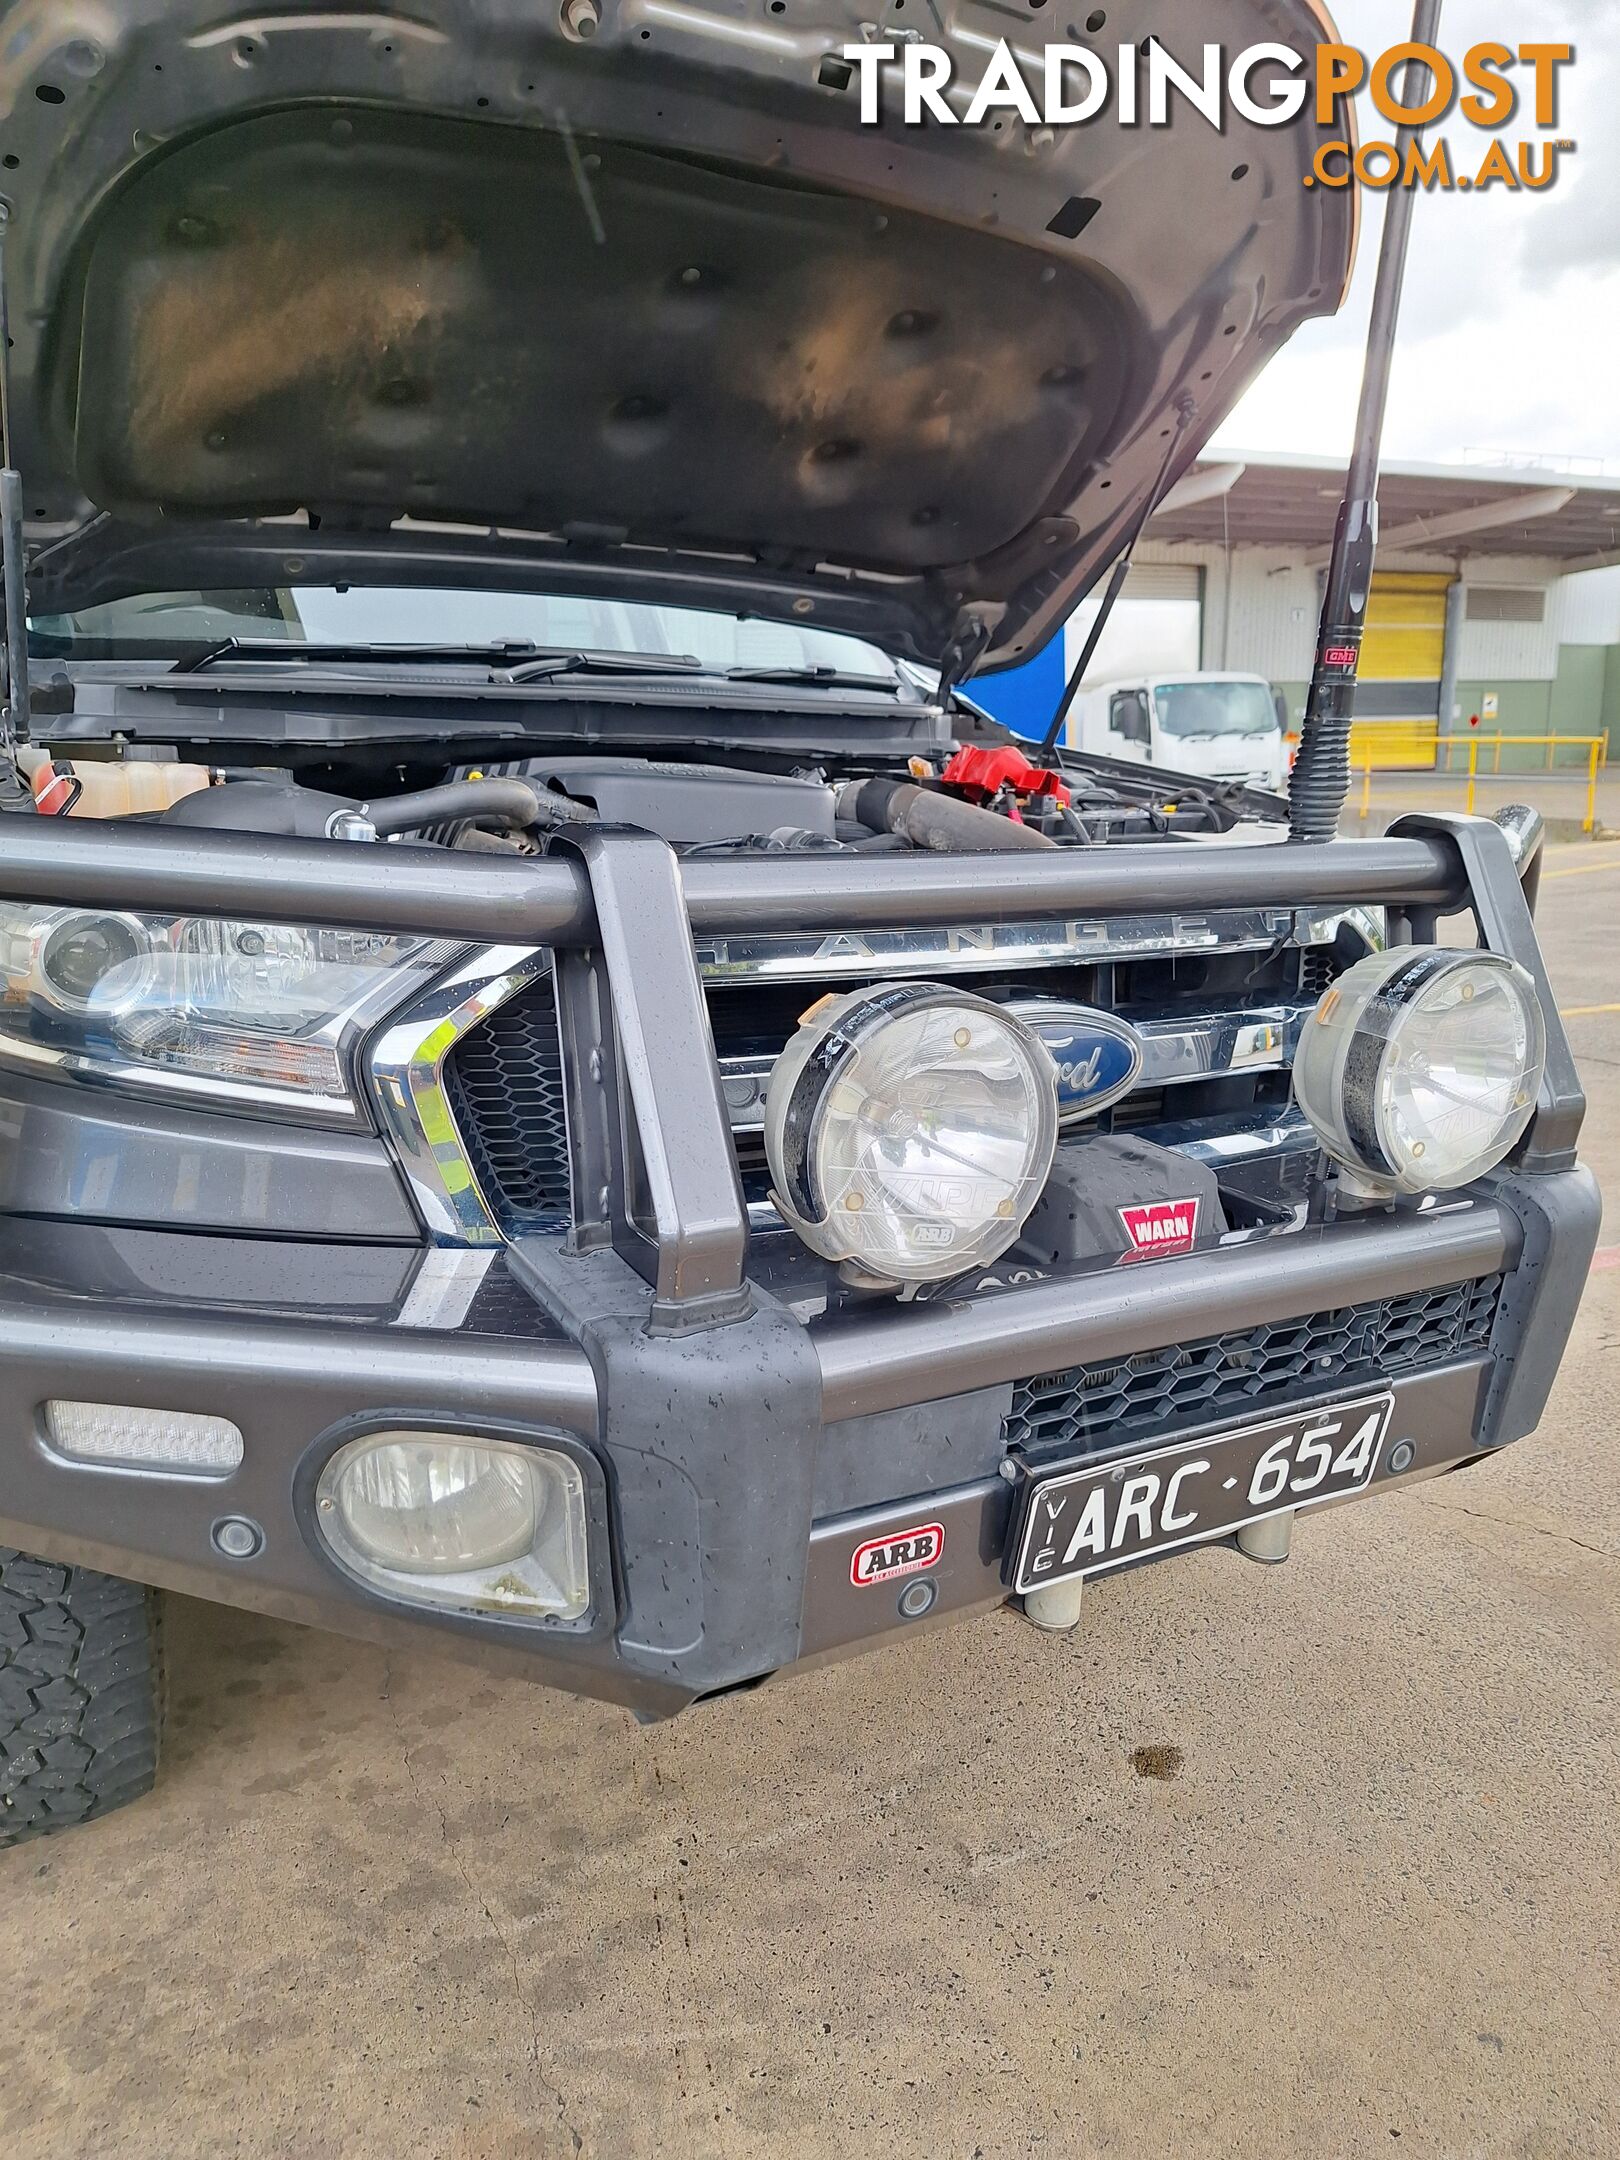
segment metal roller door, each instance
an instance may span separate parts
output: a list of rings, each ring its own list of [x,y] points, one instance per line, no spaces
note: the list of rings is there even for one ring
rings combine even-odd
[[[1197,603],[1201,595],[1201,568],[1197,565],[1173,565],[1133,562],[1122,591],[1122,599],[1128,601],[1169,601]]]
[[[1432,766],[1445,650],[1446,596],[1453,579],[1449,574],[1388,572],[1374,575],[1367,614],[1355,705],[1357,728],[1371,727],[1368,738],[1376,742],[1378,764]]]

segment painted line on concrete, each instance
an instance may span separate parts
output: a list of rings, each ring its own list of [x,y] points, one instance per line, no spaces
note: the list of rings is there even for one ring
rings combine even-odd
[[[1567,1019],[1620,1012],[1620,1002],[1616,1002],[1559,1009],[1559,1018]]]
[[[1577,865],[1563,868],[1550,868],[1543,871],[1543,882],[1554,879],[1620,869],[1620,859],[1612,863],[1605,859],[1601,861],[1587,861]]]

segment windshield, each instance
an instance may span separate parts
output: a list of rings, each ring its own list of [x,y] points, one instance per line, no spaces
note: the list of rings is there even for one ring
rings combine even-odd
[[[1279,730],[1273,694],[1269,684],[1257,681],[1190,681],[1157,683],[1153,688],[1158,716],[1164,734],[1184,739],[1273,734]]]
[[[478,647],[503,644],[695,660],[702,669],[812,669],[898,681],[896,666],[881,650],[855,637],[811,627],[686,608],[583,597],[419,588],[301,586],[296,588],[158,592],[102,603],[72,614],[34,616],[30,622],[30,649],[41,658],[179,657],[233,637],[295,645]]]

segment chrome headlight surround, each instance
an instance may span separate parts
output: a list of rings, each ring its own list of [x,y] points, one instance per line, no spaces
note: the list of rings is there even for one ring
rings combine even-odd
[[[460,949],[448,941],[204,917],[38,906],[0,902],[0,1064],[95,1085],[326,1124],[349,1125],[368,1121],[354,1070],[354,1050],[364,1031],[419,988]]]
[[[1534,981],[1522,967],[1504,956],[1478,949],[1401,945],[1357,961],[1325,992],[1303,1030],[1294,1063],[1294,1094],[1326,1152],[1367,1192],[1383,1196],[1453,1190],[1494,1167],[1509,1154],[1534,1115],[1546,1054],[1545,1026]]]

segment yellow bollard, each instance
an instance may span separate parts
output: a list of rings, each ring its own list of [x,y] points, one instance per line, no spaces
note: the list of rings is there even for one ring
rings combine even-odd
[[[1583,831],[1591,834],[1595,828],[1595,810],[1597,781],[1602,744],[1600,739],[1594,738],[1589,745],[1589,771],[1587,805]]]
[[[1363,768],[1363,786],[1360,810],[1360,821],[1364,823],[1369,817],[1372,768],[1370,754]]]
[[[1478,736],[1470,736],[1469,742],[1468,778],[1465,810],[1468,815],[1474,814],[1479,744]]]

